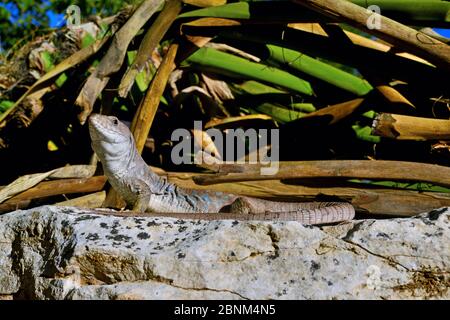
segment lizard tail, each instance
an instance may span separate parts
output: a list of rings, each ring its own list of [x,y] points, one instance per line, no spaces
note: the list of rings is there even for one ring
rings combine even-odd
[[[240,197],[231,205],[231,212],[242,214],[256,215],[263,214],[268,218],[275,220],[285,220],[297,221],[303,224],[323,224],[351,220],[355,217],[355,209],[351,204],[343,202],[314,202],[296,203],[278,202],[254,198]]]

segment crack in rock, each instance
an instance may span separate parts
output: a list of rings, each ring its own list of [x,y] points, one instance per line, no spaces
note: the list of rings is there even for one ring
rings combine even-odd
[[[382,259],[386,261],[387,261],[388,264],[392,266],[399,266],[407,271],[409,271],[411,270],[400,263],[396,261],[390,257],[387,257],[373,252],[361,245],[346,239],[342,239],[343,241],[347,243],[355,246],[361,249],[367,253],[371,255]]]
[[[280,239],[279,240],[279,236],[276,233],[272,225],[268,225],[268,230],[267,234],[269,237],[271,241],[272,246],[274,249],[273,256],[272,254],[271,259],[275,259],[279,257],[280,253],[280,249],[278,244]]]

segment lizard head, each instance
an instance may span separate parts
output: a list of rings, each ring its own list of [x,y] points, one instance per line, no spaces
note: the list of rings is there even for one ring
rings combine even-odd
[[[128,154],[134,144],[132,134],[126,125],[119,121],[117,117],[94,114],[89,117],[89,130],[92,142],[92,147],[99,157],[102,158],[102,154],[106,158],[121,156],[123,154]]]

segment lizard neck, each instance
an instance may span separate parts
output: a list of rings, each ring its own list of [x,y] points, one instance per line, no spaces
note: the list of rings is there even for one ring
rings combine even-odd
[[[143,180],[147,185],[152,193],[159,194],[163,192],[166,182],[153,172],[151,170],[147,165],[135,147],[134,140],[130,132],[128,139],[115,144],[109,143],[105,141],[97,141],[93,142],[93,147],[103,166],[105,174],[111,182],[121,189],[128,189],[133,180]]]

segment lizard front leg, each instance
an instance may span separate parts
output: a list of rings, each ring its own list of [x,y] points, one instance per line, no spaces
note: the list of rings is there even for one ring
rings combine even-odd
[[[150,187],[143,181],[138,179],[134,181],[133,182],[133,191],[136,196],[136,199],[132,205],[132,211],[145,212],[148,208],[151,196],[151,194]]]

